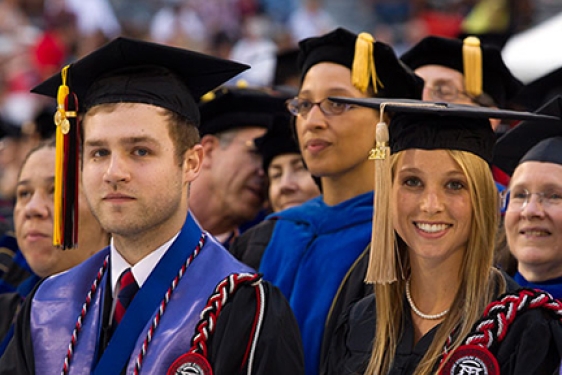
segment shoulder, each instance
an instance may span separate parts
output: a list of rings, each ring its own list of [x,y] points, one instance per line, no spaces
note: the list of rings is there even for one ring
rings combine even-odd
[[[277,221],[276,219],[269,219],[264,221],[249,229],[240,236],[236,238],[229,251],[239,260],[255,269],[258,269],[261,262],[261,258],[270,240]]]

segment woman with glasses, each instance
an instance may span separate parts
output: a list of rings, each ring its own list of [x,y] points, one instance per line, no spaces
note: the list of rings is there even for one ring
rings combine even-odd
[[[394,112],[389,125],[390,143],[377,139],[377,178],[373,230],[377,235],[372,245],[366,280],[374,285],[374,294],[360,300],[341,316],[328,352],[327,375],[469,375],[553,375],[558,373],[562,350],[562,305],[544,293],[522,289],[493,266],[494,241],[499,217],[499,201],[489,166],[493,153],[495,138],[488,119],[515,115],[499,110],[467,110],[465,106],[451,105],[447,109],[421,102],[415,104],[384,99],[343,99],[347,103],[375,106],[385,104],[384,110]],[[377,134],[384,134],[385,124],[378,124]]]
[[[288,109],[295,117],[295,131],[304,161],[312,175],[320,179],[323,194],[301,205],[271,215],[263,226],[269,231],[260,267],[265,279],[279,287],[290,302],[300,327],[305,349],[306,375],[316,375],[319,371],[322,337],[330,335],[331,325],[329,314],[336,316],[340,307],[332,305],[336,298],[342,306],[370,291],[363,285],[363,276],[358,277],[348,289],[350,294],[338,291],[347,274],[371,240],[371,221],[373,197],[374,166],[368,155],[375,145],[375,126],[379,112],[371,109],[339,104],[328,100],[329,96],[338,95],[359,98],[378,96],[408,98],[421,98],[422,81],[399,62],[391,46],[375,41],[368,33],[357,35],[340,28],[322,36],[306,39],[300,42],[298,63],[301,73],[301,83],[297,97],[288,102]]]
[[[508,250],[505,254],[502,265],[507,268],[510,258],[515,258],[516,268],[513,277],[520,285],[547,291],[558,299],[562,298],[562,129],[561,123],[550,123],[534,121],[527,121],[520,124],[497,141],[495,160],[499,167],[511,174],[509,188],[504,194],[504,224]],[[557,97],[538,111],[541,112],[561,115],[560,108],[562,97]]]

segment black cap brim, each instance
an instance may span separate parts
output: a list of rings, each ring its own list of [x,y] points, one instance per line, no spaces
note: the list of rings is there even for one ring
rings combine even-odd
[[[384,107],[384,111],[392,113],[392,117],[389,128],[391,154],[408,149],[422,149],[429,150],[440,149],[457,150],[469,152],[491,164],[493,157],[493,150],[496,138],[489,121],[490,118],[509,119],[540,119],[554,121],[558,117],[546,115],[539,115],[532,113],[479,107],[446,103],[440,103],[412,100],[400,100],[376,98],[361,99],[349,98],[334,98],[329,99],[338,102],[352,104],[378,109]]]
[[[560,116],[528,112],[499,109],[441,102],[430,102],[411,99],[367,98],[331,97],[329,99],[339,103],[347,103],[379,110],[382,103],[385,104],[385,110],[392,112],[430,114],[449,116],[458,116],[472,118],[484,118],[491,119],[496,118],[510,120],[534,120],[555,121],[560,120]]]

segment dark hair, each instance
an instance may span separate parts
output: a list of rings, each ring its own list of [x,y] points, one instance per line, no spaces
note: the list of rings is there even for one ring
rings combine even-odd
[[[46,139],[42,141],[35,147],[28,152],[23,161],[20,167],[18,174],[18,181],[19,179],[22,171],[31,155],[38,151],[42,149],[48,148],[52,148],[55,149],[56,147],[56,140],[55,135],[51,137]]]
[[[192,121],[174,112],[164,109],[166,117],[168,121],[168,131],[174,145],[177,160],[181,163],[183,156],[187,150],[191,148],[198,143],[199,143],[200,139],[199,131]]]

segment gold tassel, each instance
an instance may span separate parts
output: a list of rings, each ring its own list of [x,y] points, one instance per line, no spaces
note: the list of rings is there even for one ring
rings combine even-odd
[[[54,120],[56,127],[56,155],[55,174],[54,189],[53,246],[60,246],[62,243],[63,229],[63,190],[64,156],[64,134],[68,133],[68,119],[66,118],[65,101],[69,93],[69,88],[66,83],[69,64],[61,70],[61,77],[62,83],[57,92],[57,109]]]
[[[473,97],[479,97],[482,93],[483,78],[482,67],[482,51],[480,45],[480,41],[477,37],[469,36],[463,40],[463,64],[465,84],[465,89],[467,93]]]
[[[375,160],[375,188],[373,214],[373,221],[371,243],[371,250],[365,282],[369,283],[385,284],[391,283],[397,280],[396,262],[396,254],[394,246],[394,233],[392,213],[390,202],[392,183],[390,159],[389,136],[388,126],[384,121],[384,104],[382,104],[380,111],[380,120],[376,128],[376,146],[369,158]]]
[[[363,32],[358,35],[355,46],[355,51],[352,68],[352,85],[365,94],[371,82],[372,82],[374,93],[378,93],[378,87],[384,87],[377,75],[376,71],[374,53],[375,41],[373,37],[368,33]]]

